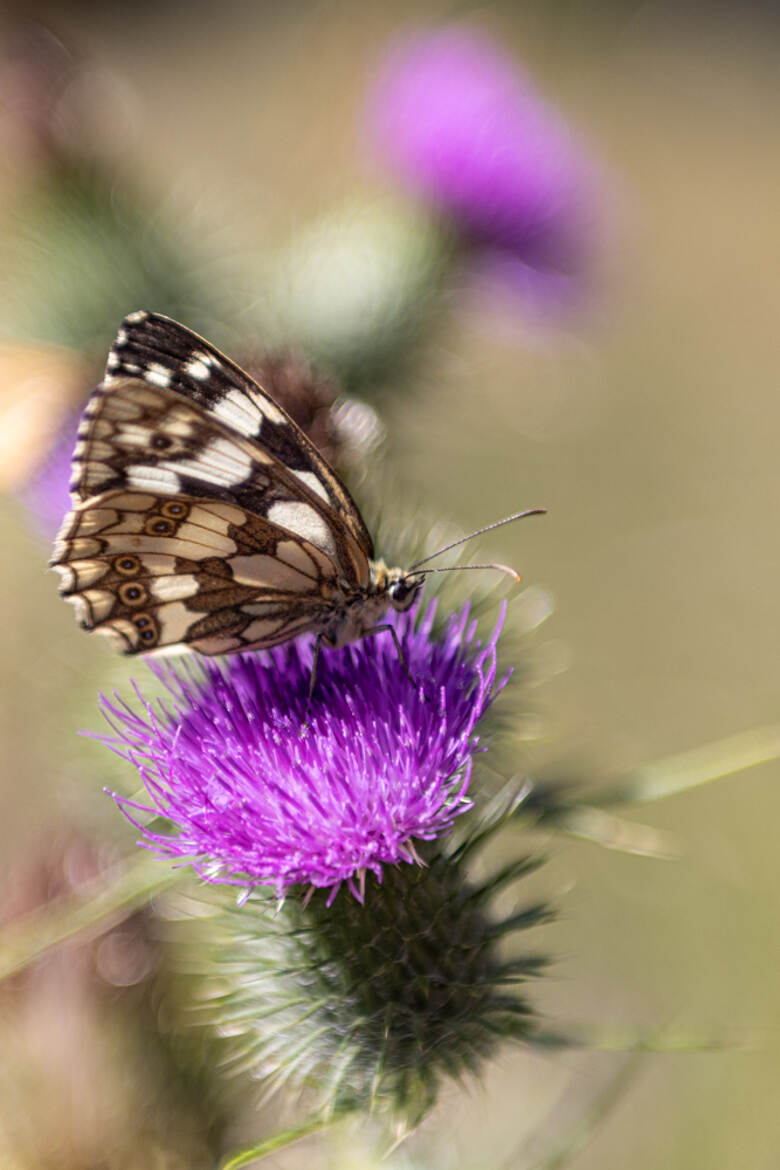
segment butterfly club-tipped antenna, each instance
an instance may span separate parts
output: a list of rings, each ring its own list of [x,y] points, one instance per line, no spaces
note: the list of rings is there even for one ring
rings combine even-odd
[[[521,579],[518,573],[510,566],[500,563],[485,563],[440,567],[420,568],[440,555],[466,543],[471,540],[483,534],[528,516],[546,514],[546,509],[537,507],[521,511],[485,526],[451,542],[413,564],[407,572],[409,576],[417,576],[422,577],[433,572],[454,572],[459,571],[492,569],[505,573],[510,576],[518,583]]]

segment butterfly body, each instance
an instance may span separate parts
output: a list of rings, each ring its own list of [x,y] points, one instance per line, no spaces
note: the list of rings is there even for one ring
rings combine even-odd
[[[374,631],[391,608],[402,612],[410,607],[423,583],[417,580],[409,582],[407,591],[407,576],[401,569],[388,569],[383,561],[370,561],[370,576],[369,585],[339,599],[321,633],[324,644],[332,648],[339,648],[361,638]]]
[[[128,654],[182,645],[210,654],[273,646],[304,633],[314,633],[329,647],[341,647],[373,631],[390,609],[408,610],[422,586],[422,577],[374,560],[372,540],[346,488],[300,428],[246,373],[194,333],[163,316],[141,312],[126,317],[108,357],[106,375],[86,405],[74,456],[71,488],[74,506],[57,538],[52,563],[61,576],[60,593],[74,604],[85,628],[113,636]]]

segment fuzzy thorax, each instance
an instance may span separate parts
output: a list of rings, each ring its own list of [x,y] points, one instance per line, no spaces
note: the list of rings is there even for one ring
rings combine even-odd
[[[406,612],[414,603],[422,587],[422,578],[398,568],[388,569],[383,560],[369,562],[370,578],[368,586],[353,593],[333,615],[322,633],[323,642],[330,648],[339,648],[359,640],[383,626],[385,617],[391,608],[398,612]]]

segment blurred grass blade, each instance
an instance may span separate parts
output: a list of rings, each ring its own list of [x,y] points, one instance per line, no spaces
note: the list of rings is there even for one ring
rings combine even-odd
[[[571,1050],[578,1049],[603,1052],[688,1054],[695,1053],[710,1053],[750,1049],[754,1046],[743,1029],[729,1039],[723,1029],[719,1033],[695,1031],[669,1024],[646,1034],[631,1029],[596,1026],[591,1029],[580,1026],[564,1031],[536,1032],[531,1042],[538,1048]]]
[[[542,823],[570,836],[589,841],[605,848],[634,855],[668,860],[678,855],[670,835],[648,826],[626,820],[593,805],[581,804],[564,804],[557,808],[553,808],[542,817]]]
[[[220,1165],[219,1170],[238,1170],[271,1154],[279,1151],[310,1134],[322,1129],[331,1122],[318,1118],[301,1125],[282,1131],[259,1143],[229,1155]]]
[[[780,758],[780,725],[770,725],[749,730],[710,744],[638,767],[625,774],[621,779],[596,795],[592,803],[602,807],[619,803],[655,801],[684,792],[729,775]]]
[[[6,979],[38,958],[52,947],[82,934],[92,937],[103,933],[147,903],[156,895],[182,881],[186,874],[162,866],[158,859],[147,854],[122,864],[113,880],[109,871],[103,873],[95,884],[96,891],[92,897],[64,898],[48,904],[6,925],[0,935],[0,980]]]

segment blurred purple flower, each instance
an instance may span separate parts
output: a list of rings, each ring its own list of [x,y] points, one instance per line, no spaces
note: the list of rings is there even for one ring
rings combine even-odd
[[[450,618],[439,641],[430,636],[435,606],[431,604],[419,624],[412,615],[396,616],[395,625],[415,686],[402,667],[392,639],[383,633],[320,657],[313,698],[304,729],[314,641],[308,638],[268,651],[204,662],[202,668],[155,664],[152,669],[173,697],[173,709],[147,703],[139,715],[119,699],[102,699],[103,711],[117,735],[103,740],[138,768],[150,801],[140,804],[114,794],[118,805],[141,832],[143,844],[160,854],[189,861],[204,880],[244,886],[271,885],[280,898],[293,886],[332,887],[330,902],[343,882],[362,901],[365,872],[370,869],[381,881],[382,865],[419,861],[413,842],[432,840],[449,831],[455,818],[472,806],[467,797],[473,754],[479,749],[476,725],[506,680],[496,682],[496,646],[504,613],[484,648],[477,639],[466,608]],[[172,820],[176,835],[142,824],[136,813]]]
[[[38,531],[47,539],[54,539],[72,505],[69,490],[71,475],[71,463],[77,436],[77,430],[80,412],[74,412],[63,424],[51,447],[22,484],[17,489],[18,497],[27,509]]]
[[[495,279],[528,298],[529,278],[539,275],[541,300],[559,300],[582,294],[582,278],[587,274],[593,246],[597,193],[592,167],[559,116],[543,103],[521,71],[487,36],[466,27],[451,27],[415,37],[396,47],[385,60],[370,101],[368,124],[382,159],[408,187],[448,218],[468,244],[479,249],[478,262],[483,275],[493,265]]]

